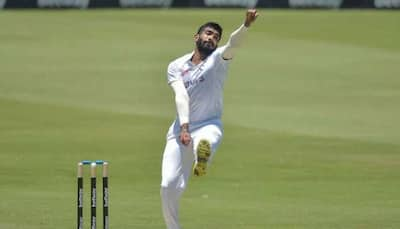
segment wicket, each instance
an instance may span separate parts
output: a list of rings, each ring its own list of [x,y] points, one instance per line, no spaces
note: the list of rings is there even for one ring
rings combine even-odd
[[[91,221],[90,219],[91,225],[91,229],[96,229],[96,169],[97,165],[101,165],[103,174],[102,178],[103,184],[102,183],[103,191],[103,229],[109,229],[109,214],[108,210],[109,206],[108,179],[108,162],[100,160],[92,161],[85,160],[78,163],[77,184],[78,188],[77,193],[77,229],[83,229],[83,222],[84,224],[83,215],[83,175],[84,165],[90,165],[91,189]]]

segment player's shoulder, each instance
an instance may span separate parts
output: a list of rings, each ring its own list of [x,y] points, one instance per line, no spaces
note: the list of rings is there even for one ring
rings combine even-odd
[[[226,45],[219,47],[214,51],[214,55],[221,55],[224,51],[226,49]]]
[[[225,45],[220,47],[218,47],[212,54],[211,60],[212,58],[212,60],[217,62],[221,61],[225,61],[227,60],[223,59],[223,54],[227,46]]]
[[[171,68],[175,68],[182,65],[185,62],[190,59],[190,57],[194,54],[192,53],[188,53],[175,59],[169,63],[168,67],[169,69]]]

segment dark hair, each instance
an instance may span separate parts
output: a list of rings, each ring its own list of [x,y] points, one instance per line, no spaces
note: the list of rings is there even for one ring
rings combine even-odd
[[[197,34],[200,34],[205,28],[209,27],[215,29],[218,33],[219,31],[220,37],[222,37],[222,33],[223,29],[222,28],[218,23],[212,22],[208,22],[200,26],[197,32]]]

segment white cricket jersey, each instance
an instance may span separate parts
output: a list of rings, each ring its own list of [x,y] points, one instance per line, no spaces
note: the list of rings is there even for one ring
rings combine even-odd
[[[178,80],[182,80],[188,93],[190,99],[189,110],[189,126],[191,130],[196,129],[204,124],[212,122],[220,126],[223,106],[223,91],[224,83],[227,73],[229,60],[223,60],[222,53],[226,46],[222,47],[218,48],[207,58],[197,65],[194,65],[191,61],[194,52],[185,55],[171,62],[168,67],[168,84]],[[168,134],[179,135],[180,127],[179,118],[176,118]]]

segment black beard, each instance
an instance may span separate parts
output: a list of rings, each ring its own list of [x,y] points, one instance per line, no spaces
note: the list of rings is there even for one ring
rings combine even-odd
[[[200,38],[196,43],[197,48],[200,53],[201,57],[202,61],[203,60],[213,53],[216,49],[218,47],[209,47],[206,41],[202,41]]]

